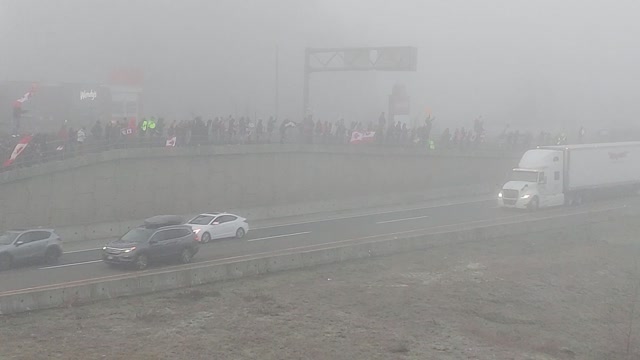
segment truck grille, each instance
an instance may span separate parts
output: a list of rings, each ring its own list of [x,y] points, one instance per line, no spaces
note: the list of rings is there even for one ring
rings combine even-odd
[[[504,189],[503,192],[503,198],[512,199],[517,199],[519,196],[519,192],[518,190]]]

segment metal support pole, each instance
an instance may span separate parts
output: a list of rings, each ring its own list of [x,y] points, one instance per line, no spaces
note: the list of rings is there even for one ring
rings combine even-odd
[[[275,78],[275,118],[278,119],[279,115],[279,48],[280,47],[276,46],[276,51]]]
[[[309,105],[309,81],[310,71],[309,67],[310,57],[310,49],[306,48],[305,51],[305,59],[304,72],[303,105],[303,119],[306,118],[307,113]]]

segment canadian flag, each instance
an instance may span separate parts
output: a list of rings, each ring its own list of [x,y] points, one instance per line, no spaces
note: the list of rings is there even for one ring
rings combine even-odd
[[[29,135],[25,135],[19,142],[15,147],[9,159],[5,161],[3,165],[6,167],[11,165],[19,155],[23,152],[30,142],[33,136]]]
[[[24,94],[21,98],[17,99],[14,103],[14,107],[19,109],[23,106],[21,105],[26,102],[32,97],[36,90],[36,88],[35,83],[28,92]]]
[[[352,134],[350,142],[352,144],[364,144],[373,143],[375,139],[375,131],[361,132],[354,131]]]
[[[175,147],[176,145],[177,138],[175,136],[168,139],[167,139],[166,143],[166,147]]]

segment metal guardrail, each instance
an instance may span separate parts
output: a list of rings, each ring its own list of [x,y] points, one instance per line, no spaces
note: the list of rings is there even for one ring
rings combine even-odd
[[[50,162],[64,160],[92,153],[98,153],[115,149],[123,149],[165,147],[165,141],[159,138],[153,139],[134,139],[108,143],[104,141],[94,139],[88,140],[82,143],[63,141],[58,140],[54,141],[39,142],[35,137],[11,165],[1,167],[0,172],[4,172],[12,170]],[[10,157],[15,144],[3,158],[3,162]]]

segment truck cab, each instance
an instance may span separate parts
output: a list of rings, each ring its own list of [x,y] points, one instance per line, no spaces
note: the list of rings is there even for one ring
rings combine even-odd
[[[541,207],[559,206],[564,204],[563,181],[563,152],[558,150],[540,149],[526,151],[517,168],[513,169],[510,179],[502,188],[498,195],[499,205],[503,207],[535,210]]]

